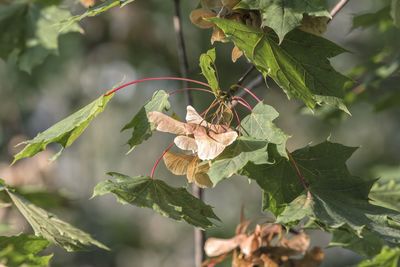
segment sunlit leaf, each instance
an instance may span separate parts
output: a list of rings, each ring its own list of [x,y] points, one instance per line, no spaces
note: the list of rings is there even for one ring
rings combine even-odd
[[[124,204],[130,204],[142,207],[146,207],[154,210],[162,215],[173,219],[179,221],[183,220],[190,224],[204,229],[213,226],[211,219],[219,220],[213,211],[211,207],[193,196],[184,188],[175,188],[168,185],[163,181],[144,176],[131,177],[117,173],[109,173],[114,179],[107,180],[98,184],[95,188],[93,196],[99,196],[111,193],[117,197],[118,201]]]
[[[344,94],[344,87],[349,78],[335,71],[330,64],[329,59],[346,51],[333,43],[321,37],[298,30],[294,30],[288,34],[283,42],[279,46],[277,36],[270,32],[263,32],[262,30],[244,25],[235,21],[218,18],[209,19],[214,22],[225,34],[245,55],[265,77],[269,76],[284,90],[289,97],[294,97],[302,100],[308,107],[313,108],[318,104],[325,103],[341,108],[343,104],[339,105]]]
[[[34,156],[36,154],[46,149],[47,145],[54,143],[58,143],[64,148],[69,147],[85,130],[93,119],[104,110],[108,102],[113,96],[113,94],[106,96],[102,96],[86,106],[49,128],[43,132],[38,134],[34,139],[26,141],[20,144],[26,145],[25,146],[22,151],[15,155],[13,163],[21,159]]]
[[[62,247],[68,251],[74,251],[84,249],[93,245],[106,250],[109,250],[105,245],[94,239],[88,234],[69,224],[61,220],[56,216],[33,204],[19,195],[9,190],[7,192],[18,209],[32,227],[36,235],[41,236],[51,242]]]
[[[263,103],[259,103],[253,108],[252,112],[241,121],[241,131],[244,137],[252,138],[258,140],[263,140],[277,145],[278,151],[281,155],[286,156],[286,142],[288,137],[282,130],[275,126],[273,122],[279,115],[277,111],[272,107]]]
[[[148,101],[139,111],[133,118],[130,122],[123,127],[122,131],[129,129],[133,129],[132,135],[128,142],[131,149],[132,150],[138,145],[146,140],[151,137],[152,133],[156,128],[156,126],[150,122],[148,117],[150,112],[158,111],[159,112],[170,109],[170,104],[168,100],[169,96],[165,91],[159,90],[154,93],[151,100]]]
[[[208,51],[200,56],[200,67],[202,71],[203,76],[206,78],[214,94],[218,95],[219,90],[219,83],[216,71],[215,66],[216,55],[215,48],[213,48]]]
[[[49,246],[49,242],[44,238],[31,235],[21,234],[17,236],[0,236],[0,262],[2,266],[13,267],[45,267],[49,265],[49,262],[53,255],[41,256],[37,255]]]
[[[302,20],[305,15],[322,17],[331,17],[327,9],[327,5],[325,0],[310,0],[306,1],[290,0],[242,0],[241,7],[246,7],[252,9],[260,10],[262,18],[262,26],[266,26],[272,28],[278,35],[281,43],[287,33],[299,26],[302,25]]]
[[[260,164],[268,162],[268,151],[267,153],[268,142],[263,140],[258,140],[242,137],[237,139],[234,143],[225,149],[223,153],[212,162],[210,169],[208,172],[208,174],[213,184],[215,185],[223,179],[228,178],[235,174],[238,174],[241,169],[249,162],[258,163]]]
[[[280,156],[275,157],[275,164],[261,165],[248,164],[245,168],[248,177],[256,180],[269,196],[271,209],[278,217],[278,221],[285,224],[296,223],[306,217],[310,218],[327,231],[331,231],[343,227],[360,237],[365,233],[370,232],[389,243],[395,244],[400,243],[400,212],[379,206],[370,203],[368,197],[369,192],[375,180],[362,178],[351,175],[346,166],[346,161],[354,152],[356,148],[343,146],[335,143],[325,142],[318,145],[297,150],[291,154],[293,161]],[[301,179],[303,179],[308,189],[304,188]]]
[[[100,4],[93,7],[88,8],[83,14],[72,16],[63,20],[60,24],[63,28],[67,28],[71,26],[70,25],[80,21],[88,17],[93,17],[101,14],[115,7],[121,7],[121,8],[135,1],[136,0],[108,0],[104,1]]]
[[[358,264],[357,267],[397,267],[400,261],[400,248],[394,248],[384,247],[380,253],[373,258],[369,260],[365,260]]]

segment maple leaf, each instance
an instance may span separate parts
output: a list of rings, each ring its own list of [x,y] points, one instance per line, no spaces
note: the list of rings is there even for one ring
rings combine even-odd
[[[285,35],[297,27],[302,25],[302,22],[305,17],[313,16],[330,18],[331,17],[327,9],[325,0],[310,0],[306,1],[288,0],[243,0],[240,4],[240,8],[246,8],[258,10],[261,12],[262,22],[262,27],[266,26],[272,28],[278,35],[280,42],[284,39]]]
[[[157,131],[172,133],[178,135],[174,140],[175,144],[182,150],[190,150],[198,155],[199,159],[204,160],[208,160],[213,159],[223,152],[224,149],[235,141],[237,137],[237,132],[224,125],[208,123],[200,116],[192,106],[187,107],[186,123],[181,122],[170,117],[160,112],[150,112],[148,116],[149,121],[155,125]]]
[[[400,243],[400,231],[397,226],[400,222],[400,212],[379,206],[370,203],[368,196],[375,179],[360,178],[350,174],[345,163],[356,149],[327,141],[318,145],[297,150],[291,153],[293,161],[297,163],[294,167],[292,162],[281,156],[274,157],[275,164],[255,165],[251,163],[246,165],[244,173],[250,178],[255,179],[264,190],[267,197],[267,207],[278,216],[277,221],[289,225],[308,217],[327,231],[332,231],[343,227],[360,237],[369,232],[377,235],[388,243],[395,244]],[[307,188],[299,180],[304,178]]]
[[[25,1],[0,1],[0,30],[2,33],[0,37],[0,58],[10,62],[15,62],[21,70],[31,73],[34,67],[43,63],[48,56],[58,54],[58,39],[60,35],[70,32],[82,32],[82,28],[76,23],[71,23],[66,27],[60,28],[59,23],[70,16],[70,11],[57,6],[58,1],[37,1],[33,2]]]
[[[175,188],[168,185],[163,181],[144,176],[132,177],[117,173],[112,172],[108,174],[116,179],[111,180],[107,180],[100,183],[95,187],[93,197],[111,193],[117,197],[118,201],[124,204],[128,203],[137,206],[150,208],[164,216],[180,221],[184,220],[188,223],[204,229],[211,227],[213,224],[210,219],[220,220],[214,213],[211,206],[207,205],[203,202],[192,195],[184,188]]]
[[[269,162],[268,155],[268,148],[272,145],[276,146],[280,154],[286,157],[286,142],[288,137],[281,129],[277,128],[273,122],[278,116],[277,111],[272,107],[263,103],[258,103],[253,109],[251,113],[241,120],[241,132],[242,136],[237,139],[234,143],[226,148],[212,163],[208,174],[214,185],[215,185],[224,178],[228,178],[235,174],[240,174],[241,169],[249,162],[253,162],[255,164],[264,164]]]
[[[50,213],[35,205],[16,193],[7,190],[8,194],[18,209],[30,224],[34,230],[36,235],[40,236],[62,247],[68,251],[73,251],[80,250],[86,247],[93,245],[106,250],[110,250],[107,246],[92,238],[90,235],[63,221],[53,214]]]
[[[132,129],[133,131],[131,137],[128,141],[130,148],[131,152],[135,147],[151,137],[152,133],[155,129],[154,125],[150,123],[148,118],[149,112],[156,111],[162,111],[170,109],[169,97],[168,93],[162,90],[154,92],[152,97],[139,111],[132,119],[130,122],[125,125],[121,131]]]
[[[84,131],[89,125],[92,120],[104,110],[108,102],[110,101],[114,94],[112,94],[107,96],[103,95],[91,103],[64,119],[54,125],[43,132],[38,134],[34,139],[23,142],[18,145],[27,145],[19,153],[14,156],[13,164],[17,161],[24,158],[31,157],[40,152],[46,149],[47,145],[54,143],[60,144],[63,148],[53,159],[59,156],[63,149],[70,146]]]
[[[1,262],[6,264],[9,267],[45,267],[49,266],[49,262],[53,255],[39,256],[38,254],[40,253],[49,246],[49,242],[46,239],[32,235],[20,234],[16,236],[0,236],[0,240]]]
[[[294,97],[302,100],[308,107],[313,108],[318,104],[323,103],[334,106],[346,112],[349,112],[343,103],[342,99],[344,95],[344,86],[350,79],[335,71],[330,64],[329,59],[347,51],[328,40],[321,37],[298,30],[293,30],[286,36],[284,41],[279,45],[277,36],[271,32],[265,32],[260,29],[248,26],[238,22],[219,18],[210,18],[209,20],[215,23],[225,34],[245,55],[265,77],[270,76],[285,92],[289,98]]]

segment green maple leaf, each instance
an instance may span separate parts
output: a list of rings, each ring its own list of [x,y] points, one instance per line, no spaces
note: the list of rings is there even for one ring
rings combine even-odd
[[[297,150],[291,154],[296,165],[290,160],[276,155],[274,164],[255,165],[250,163],[245,168],[245,174],[250,178],[255,179],[269,197],[271,210],[278,216],[277,221],[286,224],[294,224],[306,217],[314,221],[324,229],[330,231],[344,227],[361,238],[365,232],[372,232],[389,243],[400,243],[400,216],[399,212],[369,203],[368,195],[375,180],[356,177],[350,174],[345,163],[356,149],[338,144],[325,142],[318,145]],[[300,175],[307,185],[307,191],[300,181]]]
[[[278,35],[280,42],[284,39],[285,35],[297,27],[301,25],[304,14],[312,16],[320,16],[331,17],[327,9],[326,0],[309,0],[305,1],[291,0],[243,0],[238,7],[259,10],[262,17],[262,26],[266,26],[272,28]]]
[[[67,28],[76,23],[84,19],[89,17],[93,17],[101,14],[115,7],[121,7],[121,8],[135,1],[136,0],[106,0],[97,5],[93,7],[88,8],[85,12],[79,15],[71,16],[67,18],[64,19],[60,24],[63,28]]]
[[[66,222],[63,221],[53,214],[46,211],[30,202],[21,196],[9,190],[6,191],[18,209],[32,227],[36,235],[41,236],[51,242],[62,247],[68,251],[74,251],[79,250],[94,245],[102,249],[109,250],[105,245],[94,239],[88,234],[80,230]]]
[[[70,32],[78,32],[82,31],[79,25],[75,23],[71,23],[68,27],[60,28],[59,23],[70,16],[70,12],[57,6],[58,0],[48,3],[44,1],[24,1],[13,1],[7,4],[6,3],[0,4],[0,30],[2,33],[0,37],[0,57],[4,59],[16,62],[20,69],[30,73],[34,67],[42,63],[51,54],[58,54],[58,37],[62,34]]]
[[[268,162],[268,154],[267,150],[269,142],[262,140],[257,140],[249,138],[240,137],[232,144],[225,149],[222,154],[217,157],[212,163],[210,168],[207,174],[210,178],[214,186],[224,178],[228,178],[235,174],[238,174],[243,167],[249,162],[260,164]]]
[[[220,220],[214,213],[211,207],[193,196],[184,188],[175,188],[168,185],[163,181],[144,176],[132,177],[117,173],[108,173],[115,179],[111,180],[107,180],[100,183],[95,187],[93,196],[99,196],[111,193],[117,197],[118,201],[124,204],[128,203],[137,206],[150,208],[164,216],[179,221],[183,220],[190,224],[204,229],[213,226],[213,224],[210,219]]]
[[[369,232],[364,232],[362,237],[360,237],[350,231],[346,229],[342,229],[338,228],[332,232],[332,238],[329,244],[330,247],[336,247],[345,248],[353,251],[357,253],[362,256],[371,257],[377,255],[381,250],[384,247],[385,243],[377,234]]]
[[[277,128],[273,122],[279,115],[277,111],[272,107],[263,103],[258,103],[254,108],[250,114],[241,121],[241,129],[242,137],[238,138],[233,144],[226,148],[222,154],[215,159],[212,163],[208,174],[214,185],[215,185],[224,178],[228,178],[234,174],[239,174],[241,170],[248,162],[252,162],[256,164],[263,164],[268,162],[268,144],[275,144],[282,156],[286,156],[285,145],[288,137],[281,129]]]
[[[0,236],[0,262],[6,266],[11,267],[45,267],[49,265],[49,262],[53,255],[39,256],[38,254],[48,247],[49,243],[46,239],[31,235],[21,234],[17,236]]]
[[[227,20],[219,18],[210,18],[225,34],[245,55],[265,77],[270,76],[285,92],[290,97],[294,97],[302,100],[308,107],[313,108],[318,104],[324,103],[335,106],[347,112],[348,112],[342,101],[344,94],[344,89],[345,83],[350,79],[335,71],[330,64],[329,59],[346,51],[344,49],[324,38],[298,30],[294,30],[288,34],[282,44],[279,45],[277,36],[271,32],[265,32],[259,29],[247,26],[231,20]]]
[[[210,86],[215,95],[218,95],[219,90],[220,91],[218,78],[217,75],[215,67],[216,54],[215,49],[211,49],[205,53],[200,56],[200,64],[199,64],[202,71],[203,76],[207,79],[208,83]]]
[[[148,120],[148,113],[152,111],[156,111],[161,112],[170,108],[170,104],[168,100],[169,94],[162,90],[159,90],[154,93],[151,100],[148,101],[139,111],[133,118],[130,122],[123,127],[122,131],[130,129],[133,129],[132,135],[128,142],[131,151],[138,145],[146,140],[151,137],[152,133],[155,129],[154,125],[151,124]]]
[[[368,260],[365,260],[358,264],[357,267],[398,267],[398,266],[400,259],[400,248],[394,248],[384,247],[380,253],[373,258]]]
[[[382,206],[400,211],[400,168],[397,166],[393,167],[389,166],[378,166],[373,169],[373,173],[374,177],[379,177],[379,179],[372,187],[369,196],[374,202]]]
[[[34,139],[23,142],[22,144],[27,145],[19,153],[15,155],[13,163],[21,159],[34,156],[36,154],[46,149],[47,145],[54,143],[58,143],[64,148],[69,147],[83,132],[94,118],[104,110],[107,104],[113,96],[114,94],[107,96],[103,95],[91,103],[49,128],[43,132],[38,134]],[[56,156],[55,158],[61,153],[62,149]]]

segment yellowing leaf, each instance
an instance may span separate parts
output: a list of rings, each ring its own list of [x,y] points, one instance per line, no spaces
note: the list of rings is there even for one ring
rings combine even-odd
[[[205,53],[200,56],[200,62],[199,64],[202,71],[203,76],[207,79],[208,83],[210,86],[215,95],[218,95],[219,91],[220,91],[218,78],[217,75],[215,67],[216,54],[215,49],[211,49]]]
[[[231,58],[233,62],[236,62],[243,54],[243,53],[237,46],[233,46],[235,47],[233,48]]]

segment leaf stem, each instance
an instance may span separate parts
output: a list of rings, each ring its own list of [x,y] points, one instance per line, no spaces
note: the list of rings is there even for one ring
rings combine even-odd
[[[237,103],[238,103],[245,107],[250,111],[252,111],[252,108],[250,104],[245,100],[241,97],[237,96],[236,96],[231,99],[237,101]]]
[[[137,84],[150,81],[171,80],[182,81],[194,83],[210,88],[210,86],[206,83],[199,81],[191,79],[178,77],[172,77],[166,76],[168,77],[152,77],[140,79],[128,82],[109,91],[104,95],[107,96],[108,96],[122,89],[131,85]]]
[[[151,170],[150,176],[153,180],[154,178],[154,174],[156,169],[160,162],[163,158],[166,153],[171,149],[174,144],[174,142],[171,142],[168,146],[163,152],[161,155],[156,161],[153,166]]]
[[[198,91],[207,92],[214,95],[215,94],[211,91],[203,88],[185,88],[181,89],[178,89],[173,91],[169,93],[170,96],[175,94],[178,93],[189,91]]]
[[[242,89],[255,99],[258,102],[262,102],[262,100],[258,97],[248,88],[237,84],[238,85],[234,85]]]

